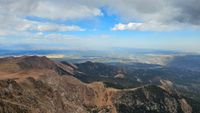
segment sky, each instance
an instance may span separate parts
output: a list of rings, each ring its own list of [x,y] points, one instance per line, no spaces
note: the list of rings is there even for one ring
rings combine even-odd
[[[32,49],[36,50],[40,49],[55,50],[59,49],[66,50],[103,50],[115,48],[140,48],[155,49],[178,50],[185,51],[200,52],[200,1],[198,0],[0,0],[0,49],[24,50],[28,49],[28,50]]]

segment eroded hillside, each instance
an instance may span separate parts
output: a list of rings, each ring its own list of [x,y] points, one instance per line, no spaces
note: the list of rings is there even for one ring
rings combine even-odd
[[[164,87],[152,85],[147,85],[140,87],[132,89],[117,89],[105,87],[105,86],[102,82],[84,83],[73,76],[77,73],[75,67],[71,65],[64,65],[60,63],[52,61],[44,57],[31,56],[33,57],[4,58],[0,60],[0,112],[3,113],[192,113],[192,107],[188,104],[186,100],[177,94],[169,91]]]

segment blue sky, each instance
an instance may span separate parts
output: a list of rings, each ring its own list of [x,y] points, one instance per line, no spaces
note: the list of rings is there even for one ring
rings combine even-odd
[[[134,48],[165,49],[186,51],[199,52],[200,50],[200,34],[199,30],[200,24],[199,8],[200,2],[197,0],[191,0],[189,3],[188,0],[170,0],[167,2],[164,0],[109,0],[105,1],[91,0],[77,0],[76,2],[72,0],[60,0],[56,1],[48,0],[44,1],[38,0],[26,0],[28,1],[20,0],[19,1],[12,0],[8,1],[0,1],[0,49],[61,49],[96,50],[103,50],[117,47],[128,48]]]

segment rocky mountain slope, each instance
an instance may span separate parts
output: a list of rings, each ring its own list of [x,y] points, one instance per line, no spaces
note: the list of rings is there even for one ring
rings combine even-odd
[[[0,59],[0,113],[194,113],[191,105],[182,97],[178,94],[174,92],[169,91],[169,88],[163,87],[164,86],[147,85],[131,89],[122,89],[108,88],[101,82],[84,83],[75,77],[77,73],[82,73],[77,71],[76,67],[72,65],[64,65],[60,63],[51,61],[45,57],[41,57],[33,56],[29,57],[27,56],[25,57],[18,57],[4,58]]]

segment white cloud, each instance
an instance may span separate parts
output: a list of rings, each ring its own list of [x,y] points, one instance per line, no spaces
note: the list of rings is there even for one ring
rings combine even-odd
[[[64,25],[56,24],[48,23],[36,22],[25,20],[24,19],[23,23],[19,24],[17,27],[17,29],[23,31],[30,30],[34,30],[40,32],[46,31],[53,32],[59,32],[74,31],[84,31],[86,30],[78,26],[74,25]]]
[[[127,24],[122,24],[120,23],[115,25],[111,30],[116,31],[128,30],[132,30],[147,31],[168,31],[172,30],[179,29],[179,28],[172,25],[168,25],[160,23],[148,22],[150,23],[137,23],[131,22]]]
[[[33,28],[33,30],[44,31],[57,31],[61,32],[70,31],[84,31],[84,29],[79,27],[79,26],[72,25],[72,26],[58,25],[44,24],[46,25],[37,25],[37,27],[35,28]]]
[[[38,5],[35,10],[34,10],[29,14],[32,15],[46,18],[55,19],[66,19],[64,20],[71,19],[82,19],[89,18],[95,16],[101,16],[103,15],[100,9],[99,9],[95,7],[90,7],[83,4],[79,4],[75,2],[71,3],[64,2],[58,3],[44,1],[40,1]]]
[[[116,24],[114,28],[112,28],[113,31],[122,30],[135,30],[139,29],[142,25],[144,23],[132,23],[124,24],[118,23],[120,24]]]
[[[1,15],[0,13],[0,36],[5,36],[9,35],[11,36],[18,35],[22,35],[26,36],[28,33],[29,35],[28,31],[33,30],[39,32],[46,32],[44,31],[53,32],[62,32],[79,31],[83,31],[87,30],[79,26],[75,25],[67,25],[51,23],[43,22],[32,21],[25,19],[22,18],[18,16],[8,15]]]
[[[71,19],[75,20],[80,19],[85,19],[97,16],[102,16],[103,14],[99,8],[95,6],[91,5],[88,5],[88,4],[84,2],[80,3],[79,2],[75,2],[72,0],[60,0],[56,1],[48,0],[17,0],[19,1],[13,0],[0,0],[0,36],[13,35],[23,35],[30,34],[26,31],[29,30],[35,30],[39,32],[47,31],[52,32],[56,32],[77,31],[85,31],[85,29],[80,27],[81,26],[73,25],[63,25],[51,23],[37,22],[30,21],[23,19],[29,16],[34,16],[49,19],[56,20],[58,19],[63,20],[67,20]]]
[[[0,26],[0,36],[8,36],[6,35],[15,36],[23,35],[25,36],[30,34],[29,31],[34,31],[42,33],[43,32],[62,32],[79,31],[85,31],[85,29],[80,27],[81,26],[73,25],[66,25],[50,23],[45,23],[41,22],[31,21],[25,19],[17,18],[19,17],[12,18],[12,16],[7,16],[2,18],[1,19],[1,14],[0,16],[0,22],[2,22]],[[7,17],[7,19],[5,18]]]

